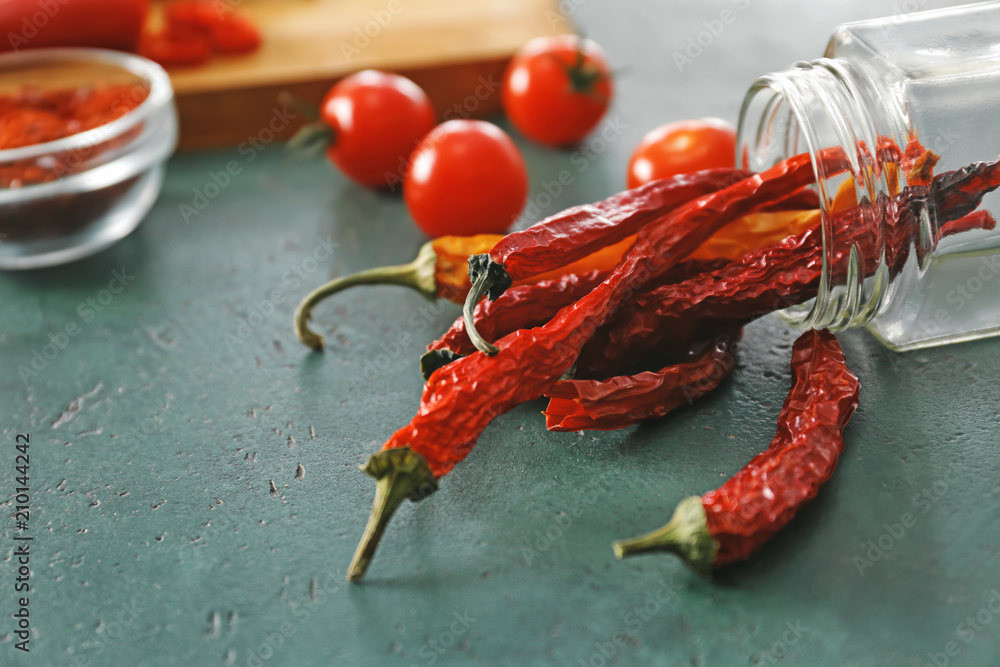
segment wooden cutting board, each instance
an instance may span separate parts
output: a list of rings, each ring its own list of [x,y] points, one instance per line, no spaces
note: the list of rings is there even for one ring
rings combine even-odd
[[[335,81],[354,71],[373,67],[403,73],[424,88],[442,117],[482,117],[500,108],[499,82],[507,60],[522,44],[537,36],[572,32],[572,25],[559,11],[555,0],[258,0],[216,0],[219,4],[228,3],[253,21],[262,31],[263,43],[260,51],[245,57],[217,57],[203,67],[171,70],[181,125],[180,149],[238,145],[252,137],[267,139],[275,128],[277,138],[287,138],[303,122],[301,116],[287,124],[276,97],[284,90],[315,107]]]

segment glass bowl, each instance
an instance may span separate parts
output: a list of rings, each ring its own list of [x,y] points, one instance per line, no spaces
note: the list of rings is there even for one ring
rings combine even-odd
[[[0,103],[6,96],[52,91],[54,96],[76,88],[91,89],[113,86],[115,97],[109,108],[122,103],[129,110],[114,120],[53,141],[0,150],[0,269],[26,269],[57,265],[91,255],[117,242],[136,228],[153,204],[161,188],[165,162],[176,147],[177,119],[169,77],[160,66],[140,56],[102,49],[70,48],[30,50],[0,55]],[[0,132],[17,133],[0,125]]]

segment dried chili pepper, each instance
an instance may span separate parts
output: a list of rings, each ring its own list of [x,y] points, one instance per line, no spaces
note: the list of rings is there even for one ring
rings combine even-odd
[[[698,275],[680,284],[667,285],[636,294],[582,352],[579,364],[585,373],[593,364],[626,368],[652,348],[663,343],[663,332],[669,332],[672,345],[683,346],[687,341],[703,339],[748,322],[769,312],[801,303],[816,296],[823,265],[823,246],[821,230],[817,226],[808,232],[754,252],[718,271]],[[913,219],[925,205],[935,208],[939,236],[957,233],[973,228],[991,229],[995,222],[989,214],[973,213],[986,194],[1000,187],[1000,162],[974,164],[936,176],[930,186],[909,186],[893,197],[876,203],[883,211],[873,216],[857,205],[835,213],[829,223],[839,241],[830,267],[835,279],[845,270],[844,258],[855,248],[868,271],[875,270],[880,246],[871,225],[885,222],[888,236],[886,261],[891,272],[898,272],[905,262],[915,226]]]
[[[500,338],[519,329],[532,328],[546,323],[564,307],[571,304],[588,293],[605,278],[607,272],[593,271],[586,274],[568,274],[563,277],[515,287],[509,290],[497,301],[482,301],[476,306],[475,321],[480,331],[495,339]],[[458,358],[477,352],[465,332],[463,317],[459,317],[445,334],[428,346],[428,352],[421,358],[421,368],[424,376],[427,380],[433,371]]]
[[[620,194],[614,204],[622,210],[596,222],[580,226],[589,220],[580,208],[567,210],[579,217],[557,215],[522,232],[512,234],[487,255],[470,258],[469,269],[473,285],[463,310],[469,335],[478,349],[488,354],[495,354],[497,348],[477,334],[473,321],[473,305],[484,296],[495,300],[516,278],[539,270],[539,266],[549,267],[564,261],[578,252],[588,251],[627,229],[637,228],[667,214],[671,207],[679,205],[684,188],[691,188],[694,183],[685,180],[683,188],[668,178]],[[816,162],[831,168],[825,173],[829,177],[846,169],[842,149],[833,146],[817,153]],[[888,137],[879,137],[876,152],[881,160],[892,162],[898,161],[900,153],[898,146]],[[756,203],[754,210],[763,210],[783,200],[801,197],[806,183],[793,190],[783,192],[769,201]],[[648,208],[650,193],[642,188],[653,186],[666,188],[667,195],[658,207]],[[710,186],[710,172],[697,172],[674,178],[709,179],[702,187]],[[809,157],[805,153],[780,163],[787,166],[794,160],[805,160]],[[834,155],[841,161],[834,166]],[[595,206],[614,201],[614,197]],[[676,188],[673,192],[668,191],[671,184]],[[567,233],[576,231],[575,237]]]
[[[501,235],[487,234],[467,237],[445,236],[426,243],[412,262],[404,265],[374,268],[344,277],[337,278],[313,290],[299,303],[294,316],[295,334],[302,343],[315,349],[322,349],[323,339],[308,326],[313,308],[321,301],[349,287],[364,284],[391,284],[411,287],[429,300],[440,298],[461,302],[469,287],[465,264],[469,255],[489,249],[501,239]]]
[[[697,197],[718,191],[748,176],[749,172],[726,169],[716,169],[681,175],[648,183],[593,204],[573,207],[548,218],[524,230],[510,234],[487,254],[469,257],[469,273],[472,285],[463,310],[467,331],[476,348],[489,354],[495,354],[497,349],[478,334],[473,323],[474,306],[485,295],[493,301],[515,282],[542,273],[559,269],[608,245],[619,242],[636,233],[646,225]]]
[[[668,366],[656,372],[649,371],[629,376],[617,376],[603,380],[564,380],[557,383],[544,394],[551,399],[545,412],[547,430],[554,431],[598,430],[615,430],[646,420],[661,417],[680,406],[690,403],[717,387],[730,372],[735,364],[737,343],[741,335],[739,331],[716,338],[694,361]]]
[[[760,174],[745,179],[725,189],[696,199],[640,230],[634,245],[606,280],[574,304],[563,309],[545,326],[515,331],[499,341],[500,354],[491,357],[480,352],[461,358],[433,373],[425,386],[417,415],[388,439],[380,452],[371,456],[362,470],[376,479],[376,498],[369,520],[348,572],[349,580],[362,579],[389,520],[404,499],[419,500],[437,489],[437,481],[470,453],[483,429],[496,417],[521,403],[540,397],[575,361],[583,345],[624,299],[650,280],[668,270],[726,223],[803,187],[813,179],[812,163],[808,156],[795,156]],[[846,169],[847,161],[839,148],[822,151],[817,158],[830,172]]]
[[[818,493],[819,489],[832,475],[844,446],[843,430],[858,405],[860,385],[857,378],[847,367],[839,341],[827,330],[805,332],[795,343],[792,355],[793,386],[779,414],[777,434],[768,448],[717,490],[686,498],[679,503],[671,521],[660,529],[636,538],[615,542],[613,546],[617,558],[650,551],[664,551],[677,554],[696,572],[708,577],[712,569],[748,558],[791,520],[798,510]]]
[[[484,234],[472,236],[443,236],[426,243],[412,262],[404,265],[375,268],[333,280],[313,290],[297,307],[294,319],[295,332],[301,342],[315,349],[322,349],[323,338],[310,329],[308,323],[313,309],[319,302],[348,287],[363,284],[393,284],[411,287],[430,300],[440,298],[462,303],[470,288],[467,266],[469,256],[487,251],[504,238],[501,234]],[[606,271],[614,267],[631,244],[631,240],[627,240],[600,250],[556,271],[534,276],[519,284],[531,284],[537,281],[550,281],[564,274],[587,273],[594,270]]]
[[[538,275],[521,282],[516,288],[517,294],[512,300],[504,298],[515,289],[508,290],[498,301],[483,300],[476,305],[473,318],[479,334],[488,339],[496,339],[519,328],[528,328],[546,322],[563,306],[582,295],[585,284],[578,281],[571,284],[559,282],[558,276],[575,273],[589,268],[610,269],[634,241],[634,236],[567,266],[561,270]],[[700,273],[717,269],[757,248],[767,246],[811,227],[821,212],[817,209],[754,213],[743,216],[722,228],[691,253],[690,259],[680,263],[657,283],[662,284],[679,282]],[[426,371],[431,371],[459,356],[470,354],[476,349],[465,330],[464,317],[460,317],[443,336],[429,345],[423,362]],[[466,279],[462,296],[468,292],[468,283]],[[526,289],[531,285],[538,285],[536,289]],[[527,311],[523,317],[518,311]]]
[[[548,322],[563,307],[570,304],[587,293],[606,277],[607,271],[598,270],[583,274],[570,273],[562,277],[516,286],[508,290],[496,301],[485,300],[478,303],[475,310],[474,321],[480,332],[494,339],[500,338],[518,329],[535,327]],[[439,338],[428,345],[426,358],[436,368],[443,364],[438,361],[431,361],[435,353],[448,352],[451,359],[474,353],[476,349],[466,333],[463,316],[459,316],[447,331]],[[659,279],[654,284],[677,283],[696,275],[718,269],[729,264],[731,260],[724,258],[712,259],[690,259],[679,263]]]

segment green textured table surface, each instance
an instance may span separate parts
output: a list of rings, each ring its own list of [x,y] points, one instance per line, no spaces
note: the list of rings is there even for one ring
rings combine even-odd
[[[756,557],[704,583],[667,555],[615,562],[609,543],[662,525],[680,497],[715,487],[769,442],[789,381],[789,349],[795,335],[773,317],[749,326],[737,371],[716,393],[658,423],[613,433],[547,434],[536,402],[499,418],[433,498],[401,508],[363,585],[349,585],[343,577],[370,508],[374,485],[356,467],[416,410],[421,386],[417,360],[424,346],[458,314],[457,306],[429,303],[401,288],[360,288],[344,294],[315,313],[329,344],[324,354],[309,354],[291,334],[291,315],[298,298],[330,276],[411,258],[422,241],[398,199],[352,187],[322,161],[288,163],[277,145],[252,155],[228,151],[184,155],[172,160],[161,198],[143,225],[122,243],[92,258],[57,269],[0,275],[0,486],[6,510],[0,532],[0,664],[9,665],[654,665],[996,665],[1000,660],[999,340],[898,355],[858,330],[840,335],[849,361],[863,382],[862,403],[846,433],[847,449],[836,475],[820,496]],[[735,119],[742,93],[754,76],[821,53],[831,29],[840,21],[900,11],[890,3],[634,5],[593,0],[571,3],[574,21],[622,67],[616,105],[585,158],[520,143],[531,169],[532,200],[544,214],[620,190],[627,156],[644,131],[664,121],[711,114]],[[30,655],[15,649],[16,569],[12,495],[16,433],[31,436]],[[233,159],[241,171],[187,224],[180,212]],[[71,322],[79,329],[37,375],[20,376],[19,369]],[[674,60],[725,9],[731,19],[688,64]],[[573,179],[552,201],[545,188],[565,169]],[[125,289],[106,292],[117,271]]]

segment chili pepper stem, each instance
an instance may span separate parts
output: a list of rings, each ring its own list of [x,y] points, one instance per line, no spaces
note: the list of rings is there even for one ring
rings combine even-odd
[[[371,456],[361,470],[376,480],[376,495],[371,513],[363,535],[348,570],[347,577],[348,581],[360,581],[367,571],[382,536],[393,514],[406,498],[416,502],[437,490],[438,484],[423,457],[408,447],[402,447],[382,451]]]
[[[670,522],[659,529],[638,537],[614,542],[612,547],[618,560],[630,555],[653,551],[663,551],[676,554],[693,570],[700,575],[707,578],[711,576],[712,567],[719,545],[709,532],[704,507],[699,496],[691,496],[682,500],[678,505]]]
[[[475,326],[474,319],[475,306],[483,296],[487,296],[491,300],[496,300],[511,286],[513,281],[503,266],[493,261],[488,254],[469,256],[469,275],[471,283],[471,287],[463,307],[463,318],[467,334],[474,345],[478,350],[489,356],[493,356],[500,352],[498,348],[487,341],[480,335]]]
[[[311,318],[312,309],[321,301],[346,288],[363,284],[393,284],[411,287],[430,300],[437,298],[437,287],[434,274],[437,257],[432,245],[429,241],[420,250],[416,258],[411,262],[404,265],[374,268],[351,275],[335,279],[315,289],[302,300],[296,309],[294,317],[294,329],[297,337],[303,344],[320,351],[323,345],[323,337],[310,329],[308,323]]]

